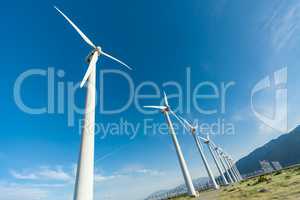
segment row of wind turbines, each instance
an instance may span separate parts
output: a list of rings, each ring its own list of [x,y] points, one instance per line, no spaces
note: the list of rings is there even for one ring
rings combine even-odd
[[[95,137],[94,133],[95,121],[95,114],[96,72],[96,66],[98,59],[102,55],[111,59],[126,67],[131,70],[131,68],[127,64],[103,51],[101,47],[94,44],[61,10],[56,7],[55,8],[77,32],[81,37],[92,49],[86,60],[88,64],[87,70],[80,85],[82,88],[86,83],[87,87],[85,114],[80,148],[74,193],[73,200],[93,200],[94,188],[94,141]],[[193,126],[185,119],[172,111],[168,103],[167,95],[164,93],[164,106],[144,106],[150,108],[159,109],[165,116],[176,151],[182,172],[188,192],[189,196],[198,196],[192,182],[192,179],[179,144],[169,113],[173,115],[183,126],[186,129],[191,132],[209,177],[212,182],[215,189],[219,189],[220,187],[217,183],[214,175],[204,153],[202,144],[201,143],[201,139],[206,144],[210,152],[217,167],[220,176],[222,180],[223,185],[226,185],[243,180],[231,157],[227,154],[219,147],[215,145],[209,137],[205,138],[199,136],[197,130],[197,126]]]
[[[220,187],[218,184],[205,155],[203,149],[201,142],[201,139],[206,144],[217,168],[219,173],[219,175],[222,179],[222,184],[225,185],[233,184],[233,183],[241,181],[242,177],[237,168],[233,159],[223,150],[219,147],[210,139],[209,135],[205,138],[199,136],[198,125],[194,126],[185,119],[173,111],[172,110],[169,105],[168,100],[166,93],[164,93],[164,106],[143,106],[147,108],[157,109],[161,111],[165,117],[169,130],[171,136],[175,147],[178,158],[187,189],[188,195],[193,196],[198,196],[193,184],[192,179],[190,174],[179,143],[171,120],[170,118],[170,114],[173,115],[186,130],[190,131],[199,152],[207,173],[209,178],[213,185],[214,189],[218,190]]]

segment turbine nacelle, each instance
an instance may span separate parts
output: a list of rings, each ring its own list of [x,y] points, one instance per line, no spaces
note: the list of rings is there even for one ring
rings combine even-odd
[[[209,144],[210,142],[210,141],[203,137],[197,136],[201,139],[201,141],[202,139],[205,144]]]
[[[165,106],[144,106],[144,108],[148,108],[157,109],[161,111],[162,113],[167,112],[171,111],[170,110],[169,107]]]
[[[143,106],[146,108],[151,108],[160,110],[162,113],[169,112],[173,113],[173,112],[170,108],[168,104],[167,96],[165,92],[163,92],[164,105],[162,106]]]
[[[207,140],[204,140],[205,145],[206,144],[209,144],[210,142],[210,141],[206,139]]]
[[[169,112],[170,110],[169,106],[164,106],[166,107],[162,110],[160,111],[163,112]]]
[[[196,131],[196,127],[191,127],[191,133],[194,134],[195,134]]]
[[[101,52],[101,47],[96,47],[98,48],[93,49],[88,55],[85,60],[87,64],[90,64],[92,56],[93,56],[95,52],[98,52],[98,58],[100,56]]]

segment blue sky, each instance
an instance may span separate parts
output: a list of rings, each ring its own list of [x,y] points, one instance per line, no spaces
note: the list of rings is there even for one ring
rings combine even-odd
[[[0,197],[7,200],[22,199],[27,200],[46,199],[72,199],[74,176],[80,139],[80,130],[79,121],[83,115],[79,113],[74,114],[74,125],[70,126],[69,97],[66,83],[78,83],[82,78],[86,69],[85,57],[91,50],[76,33],[54,9],[53,4],[62,10],[97,44],[110,53],[125,61],[135,69],[130,71],[105,58],[101,58],[98,64],[98,78],[101,71],[110,69],[120,70],[128,75],[134,84],[134,92],[146,81],[150,81],[159,87],[160,91],[165,90],[170,96],[178,94],[177,88],[166,84],[170,81],[178,83],[182,89],[183,109],[180,114],[190,120],[197,119],[203,123],[211,124],[221,120],[234,125],[234,134],[228,135],[217,134],[212,136],[215,143],[219,144],[237,160],[259,146],[283,133],[270,128],[255,116],[251,109],[251,91],[260,80],[267,76],[273,77],[273,73],[287,66],[288,74],[288,130],[293,128],[299,123],[299,97],[297,87],[299,83],[299,31],[300,5],[298,1],[230,1],[224,0],[179,2],[175,1],[114,1],[26,1],[3,2],[1,8],[1,63],[2,67],[1,92],[2,127],[0,145]],[[145,131],[143,125],[145,119],[154,120],[148,124],[164,124],[164,117],[158,113],[145,115],[138,110],[134,102],[123,112],[115,114],[100,113],[100,103],[106,109],[115,109],[124,105],[130,96],[129,83],[123,76],[111,73],[103,79],[103,101],[98,100],[96,120],[104,128],[111,129],[111,123],[120,124],[120,120],[126,120],[137,128],[136,134],[131,130],[103,136],[103,128],[96,137],[96,177],[95,194],[98,199],[141,199],[156,190],[170,188],[183,182],[178,163],[170,137],[166,134],[152,134],[153,127]],[[46,73],[49,67],[56,73],[64,72],[63,77],[55,76],[54,111],[36,115],[22,111],[15,100],[14,91],[16,81],[22,73],[32,69],[38,69]],[[192,92],[200,82],[210,81],[220,88],[222,83],[235,82],[226,95],[226,112],[220,113],[220,99],[197,101],[202,108],[209,109],[217,108],[217,114],[200,114],[194,106],[187,112],[188,99],[186,82],[188,69],[191,70],[191,84]],[[42,107],[49,103],[46,76],[32,76],[22,83],[21,96],[26,105],[33,107]],[[184,134],[178,129],[178,138],[193,178],[207,176],[190,135]],[[275,85],[257,95],[254,100],[256,107],[262,112],[271,113],[274,103]],[[59,82],[65,86],[62,113],[58,112],[58,97],[62,98],[57,92]],[[84,106],[85,89],[77,90],[74,100],[79,108]],[[139,105],[160,104],[160,97],[139,100]],[[140,89],[139,94],[152,94],[156,91],[151,86]],[[181,102],[174,96],[170,101],[170,106],[177,107]],[[211,88],[201,88],[200,94],[211,94]],[[129,192],[129,188],[134,188],[135,192]],[[101,87],[98,79],[98,93]]]

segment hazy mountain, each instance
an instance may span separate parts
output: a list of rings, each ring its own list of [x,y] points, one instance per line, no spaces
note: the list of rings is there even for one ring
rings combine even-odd
[[[152,200],[163,199],[167,199],[168,197],[172,197],[177,196],[181,194],[183,194],[187,192],[187,189],[185,185],[183,184],[180,185],[174,188],[167,190],[162,190],[155,192],[148,196],[145,200]],[[193,184],[196,190],[200,190],[201,188],[207,184],[208,184],[209,178],[207,177],[201,177],[193,180]]]
[[[300,163],[300,126],[299,126],[287,134],[282,135],[276,139],[272,140],[266,144],[250,153],[250,154],[244,157],[237,162],[237,166],[241,173],[242,174],[247,174],[261,169],[259,161],[263,160],[274,161],[279,161],[283,167],[295,164]]]

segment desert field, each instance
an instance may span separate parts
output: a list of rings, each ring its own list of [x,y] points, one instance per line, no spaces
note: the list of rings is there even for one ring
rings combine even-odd
[[[218,191],[212,191],[201,192],[197,198],[186,197],[184,196],[171,199],[174,200],[193,200],[191,199],[200,200],[212,200],[216,199],[221,200],[238,200],[242,199],[253,200],[271,200],[275,199],[284,200],[293,200],[300,199],[300,166],[291,168],[269,174],[245,180],[237,184],[223,187]]]

